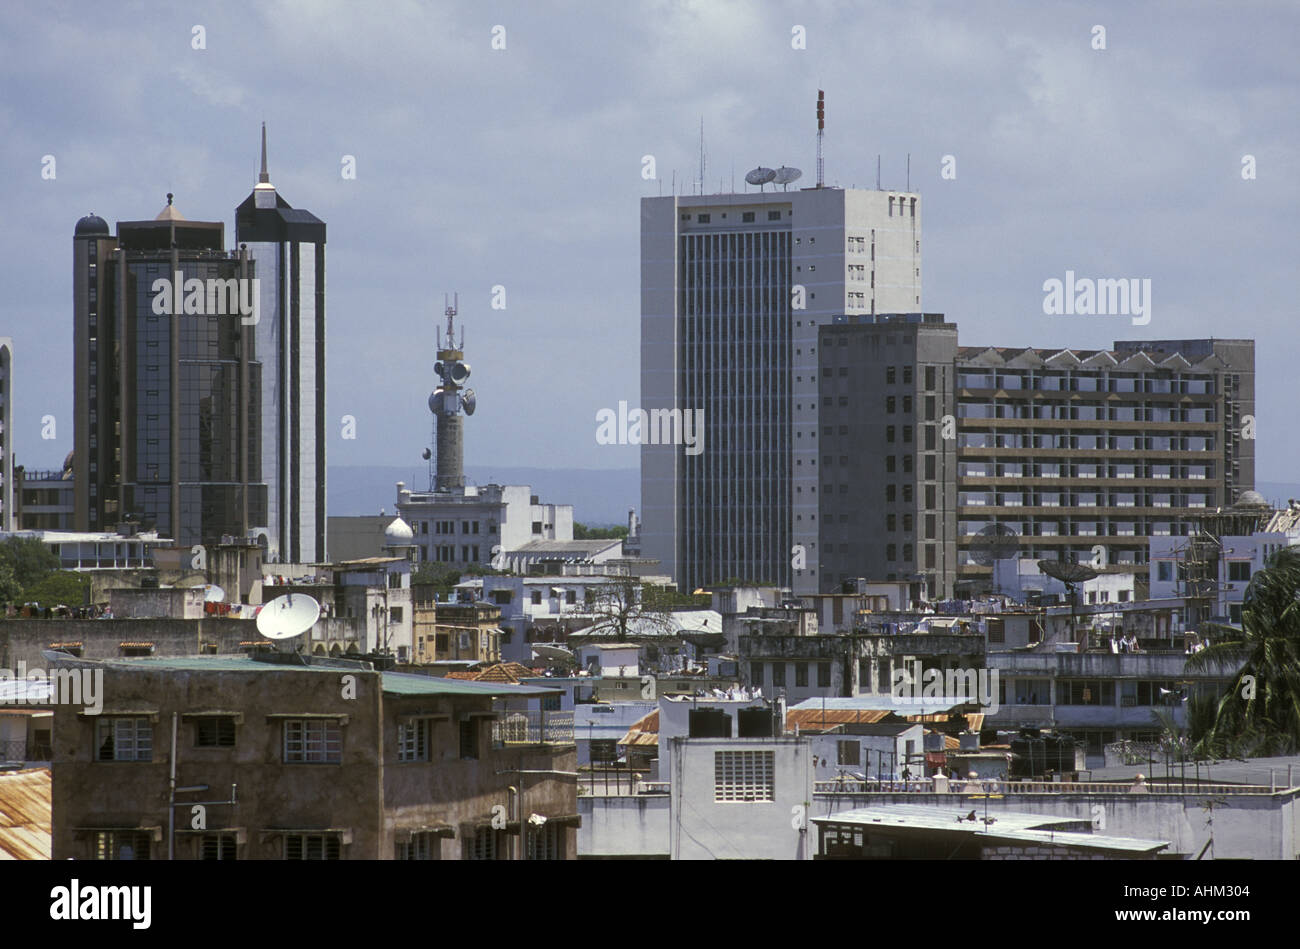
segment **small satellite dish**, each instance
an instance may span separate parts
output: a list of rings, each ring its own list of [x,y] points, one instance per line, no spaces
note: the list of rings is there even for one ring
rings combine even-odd
[[[286,639],[300,635],[310,629],[320,617],[320,605],[311,597],[300,593],[280,596],[265,604],[257,614],[256,623],[258,631],[269,639]]]
[[[434,370],[435,374],[441,377],[443,374],[444,365],[441,361],[437,361],[434,365]]]
[[[429,448],[425,448],[422,453],[422,458],[427,461],[432,457],[432,453]]]
[[[577,661],[575,656],[571,651],[564,647],[552,644],[533,644],[532,649],[534,655],[540,658],[565,664],[577,665]]]
[[[204,598],[205,602],[223,602],[226,596],[225,592],[220,586],[213,584],[206,584],[204,587],[205,594]]]
[[[786,186],[801,177],[802,173],[800,169],[792,167],[783,166],[775,171],[774,183]]]
[[[443,390],[439,388],[429,395],[428,405],[431,412],[436,414],[442,411],[443,401]]]
[[[463,393],[461,397],[461,402],[466,415],[473,415],[476,407],[476,396],[473,388],[467,388]]]
[[[775,170],[761,166],[745,174],[745,180],[748,184],[761,186],[773,181],[777,174]]]
[[[457,385],[463,384],[467,380],[471,373],[471,369],[469,363],[457,361],[450,366],[448,370],[448,377],[449,381]]]

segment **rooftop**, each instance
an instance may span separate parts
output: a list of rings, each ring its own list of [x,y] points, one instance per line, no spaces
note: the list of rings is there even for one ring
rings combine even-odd
[[[0,774],[0,860],[51,860],[52,805],[51,790],[51,773],[49,769],[32,769]]]
[[[948,807],[913,804],[889,804],[854,809],[823,817],[813,817],[812,821],[818,825],[843,824],[920,833],[941,833],[955,838],[961,836],[986,838],[991,845],[1000,842],[1046,846],[1062,846],[1104,851],[1120,851],[1135,854],[1151,854],[1170,847],[1170,842],[1093,834],[1089,830],[1091,822],[1063,820],[1039,814],[998,811],[991,815],[992,823],[986,825],[979,813],[964,806]],[[966,819],[973,813],[978,815],[974,821]]]

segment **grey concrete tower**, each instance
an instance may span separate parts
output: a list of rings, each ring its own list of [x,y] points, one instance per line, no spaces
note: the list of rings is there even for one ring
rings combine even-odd
[[[440,338],[437,344],[437,361],[433,369],[442,382],[429,397],[429,407],[435,418],[436,474],[430,489],[436,492],[460,491],[465,485],[463,462],[463,420],[461,413],[473,415],[476,405],[476,397],[473,389],[463,387],[470,374],[470,366],[464,360],[462,327],[460,343],[455,340],[454,325],[458,302],[458,295],[451,304],[444,306],[447,323],[445,344]]]

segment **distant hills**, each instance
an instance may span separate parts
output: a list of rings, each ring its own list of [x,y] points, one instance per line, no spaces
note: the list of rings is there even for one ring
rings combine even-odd
[[[472,483],[526,484],[546,503],[573,504],[575,520],[590,526],[626,525],[627,510],[640,507],[640,469],[556,469],[515,467],[466,466],[466,478]],[[328,512],[331,516],[376,515],[382,510],[392,514],[396,501],[396,481],[404,481],[409,490],[426,491],[429,484],[427,465],[409,466],[330,466],[328,470]]]

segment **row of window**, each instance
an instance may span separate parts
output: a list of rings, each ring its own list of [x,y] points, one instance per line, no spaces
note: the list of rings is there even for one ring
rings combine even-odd
[[[285,719],[282,730],[282,762],[288,764],[326,764],[342,762],[342,725],[339,719],[327,718]],[[96,760],[101,761],[149,762],[153,760],[154,739],[152,721],[147,717],[105,716],[96,721]],[[431,761],[432,718],[417,718],[398,724],[396,741],[399,761]],[[194,748],[234,748],[236,741],[236,722],[233,716],[205,716],[195,719]],[[458,722],[459,758],[476,760],[479,756],[479,718],[467,717]]]
[[[808,687],[810,677],[809,670],[811,666],[816,666],[817,686],[823,688],[831,686],[831,663],[803,661],[790,663],[755,661],[750,663],[750,671],[751,685],[761,687],[769,684],[767,676],[767,669],[770,664],[771,671],[770,684],[774,687],[785,687],[787,683],[787,664],[794,667],[794,687]]]

